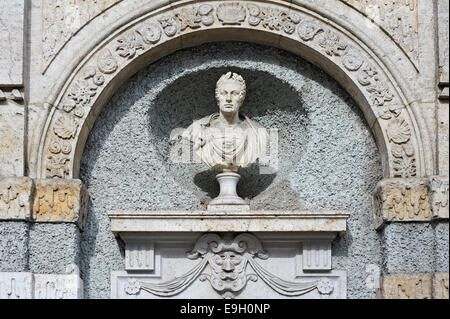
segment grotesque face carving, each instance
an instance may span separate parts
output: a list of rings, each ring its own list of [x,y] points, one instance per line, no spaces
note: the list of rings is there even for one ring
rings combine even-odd
[[[230,279],[233,280],[237,279],[236,270],[241,270],[239,269],[243,267],[239,267],[243,260],[243,256],[239,255],[232,251],[224,251],[220,253],[213,256],[213,261],[217,267],[221,269],[219,275],[222,280],[226,280]]]

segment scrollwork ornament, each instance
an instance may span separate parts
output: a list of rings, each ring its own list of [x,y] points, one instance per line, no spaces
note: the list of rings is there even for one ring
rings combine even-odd
[[[198,13],[201,17],[201,22],[204,24],[202,25],[208,26],[212,25],[214,22],[214,17],[212,13],[213,11],[213,7],[208,4],[204,4],[200,6],[198,10]]]
[[[261,22],[261,18],[259,16],[261,11],[259,7],[258,6],[253,4],[249,4],[247,7],[249,11],[249,16],[250,14],[248,21],[249,25],[253,26],[257,26]]]
[[[373,80],[377,81],[378,80],[377,75],[377,71],[372,65],[365,62],[362,68],[359,69],[357,79],[360,84],[364,86],[371,84]]]
[[[165,16],[158,20],[158,21],[163,29],[165,34],[169,37],[170,37],[174,36],[177,32],[177,24],[174,18],[170,16]]]
[[[118,65],[116,60],[111,53],[109,49],[104,49],[99,55],[97,58],[97,66],[100,72],[104,73],[105,74],[109,74],[113,73],[118,69]]]
[[[142,37],[145,43],[150,44],[154,44],[158,42],[160,40],[162,32],[160,26],[154,23],[145,23],[144,25],[140,27],[136,30]]]
[[[298,27],[298,34],[299,36],[302,40],[307,41],[312,40],[319,32],[323,31],[323,29],[321,25],[311,20],[307,19],[302,21],[301,22]]]

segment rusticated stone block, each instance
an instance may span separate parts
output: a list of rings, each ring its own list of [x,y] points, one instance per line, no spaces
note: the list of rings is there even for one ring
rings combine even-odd
[[[33,218],[38,222],[75,222],[82,230],[86,217],[87,192],[80,180],[56,179],[35,179],[36,192],[33,207]]]
[[[432,219],[430,197],[428,192],[427,181],[424,179],[413,178],[407,179],[399,179],[385,179],[379,182],[374,192],[375,212],[375,225],[378,229],[384,222],[401,221],[427,221]]]
[[[448,177],[433,176],[430,179],[429,187],[430,185],[430,195],[431,199],[432,213],[434,218],[440,218],[449,219],[449,181]]]
[[[383,299],[432,299],[432,274],[417,274],[405,275],[401,275],[390,275],[384,276],[382,281],[381,296],[379,296]]]
[[[31,218],[31,204],[33,188],[33,182],[31,178],[27,177],[0,177],[0,220],[26,220]]]
[[[435,273],[433,279],[433,299],[448,299],[449,297],[449,274],[448,272],[446,273]]]

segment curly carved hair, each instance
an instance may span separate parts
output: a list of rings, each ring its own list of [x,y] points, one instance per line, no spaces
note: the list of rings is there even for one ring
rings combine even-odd
[[[242,77],[242,76],[236,73],[234,73],[230,71],[220,77],[218,81],[217,81],[215,93],[216,97],[217,98],[219,94],[219,89],[220,87],[225,81],[229,80],[233,80],[239,83],[240,84],[242,89],[240,93],[240,97],[243,101],[246,95],[246,85],[245,81]]]

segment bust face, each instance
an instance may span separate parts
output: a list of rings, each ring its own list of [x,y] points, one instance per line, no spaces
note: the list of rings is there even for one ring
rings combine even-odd
[[[218,92],[216,97],[219,108],[221,112],[226,113],[234,113],[238,112],[240,107],[242,104],[244,99],[242,95],[242,87],[240,83],[234,80],[230,79],[223,82],[218,89]]]

